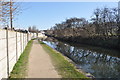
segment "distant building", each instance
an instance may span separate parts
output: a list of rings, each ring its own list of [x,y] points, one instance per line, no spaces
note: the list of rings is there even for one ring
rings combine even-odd
[[[42,39],[43,40],[47,38],[47,36],[45,36],[45,33],[42,29],[38,34],[38,38]]]

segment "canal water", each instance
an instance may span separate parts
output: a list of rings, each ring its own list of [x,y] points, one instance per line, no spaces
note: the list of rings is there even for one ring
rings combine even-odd
[[[90,73],[97,78],[120,78],[120,53],[117,51],[105,49],[96,47],[88,46],[80,44],[71,44],[64,42],[59,41],[55,39],[49,38],[44,41],[44,43],[45,43],[54,49],[60,52],[64,55],[71,59],[72,60],[76,63],[78,68],[81,69],[86,72]]]

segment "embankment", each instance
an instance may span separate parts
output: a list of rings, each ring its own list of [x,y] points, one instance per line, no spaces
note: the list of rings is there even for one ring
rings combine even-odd
[[[61,41],[66,41],[64,42],[72,43],[83,44],[93,46],[100,47],[104,48],[111,49],[119,50],[120,48],[118,43],[118,39],[116,37],[112,38],[114,37],[109,38],[97,37],[88,37],[84,38],[79,36],[80,37],[60,37],[50,36],[48,37],[53,37]]]
[[[56,70],[59,72],[57,73],[63,77],[61,78],[78,78],[80,80],[87,80],[85,79],[90,80],[91,80],[91,79],[87,77],[86,78],[87,74],[81,71],[77,70],[73,64],[71,63],[72,61],[70,63],[69,59],[68,59],[62,55],[62,54],[48,46],[42,42],[41,41],[39,42],[45,50],[45,52],[46,50],[48,54],[49,54],[54,65]]]

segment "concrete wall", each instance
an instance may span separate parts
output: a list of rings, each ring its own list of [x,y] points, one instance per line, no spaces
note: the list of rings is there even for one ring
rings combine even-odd
[[[8,39],[7,38],[7,31],[5,30],[1,30],[0,28],[0,79],[5,78],[7,78],[10,73],[12,70],[15,64],[19,58],[21,54],[24,50],[29,40],[30,40],[37,37],[38,36],[34,33],[27,33],[29,34],[17,32],[12,31],[8,31]],[[8,40],[8,44],[7,45],[7,40]]]

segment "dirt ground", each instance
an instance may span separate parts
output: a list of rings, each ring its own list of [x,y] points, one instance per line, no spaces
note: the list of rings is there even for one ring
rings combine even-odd
[[[51,60],[48,54],[49,53],[46,53],[42,47],[38,42],[39,41],[35,40],[34,39],[33,44],[29,57],[28,73],[27,79],[28,78],[59,78],[62,76],[58,75],[58,74],[53,65],[52,64]]]

